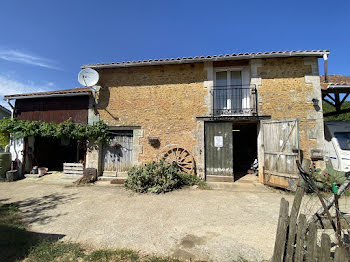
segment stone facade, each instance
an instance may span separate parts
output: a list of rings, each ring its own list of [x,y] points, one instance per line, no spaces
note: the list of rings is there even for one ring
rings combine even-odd
[[[261,83],[258,87],[259,115],[271,115],[271,119],[298,118],[299,124],[300,147],[303,152],[305,158],[310,159],[310,149],[323,149],[323,124],[322,101],[318,70],[317,58],[306,59],[300,58],[278,58],[274,59],[266,59],[262,61],[262,65],[258,69],[258,74],[261,78]],[[311,99],[316,99],[319,101],[316,107]]]
[[[139,164],[155,160],[160,149],[169,144],[178,144],[182,145],[192,152],[196,151],[197,142],[196,129],[197,131],[196,117],[206,115],[207,111],[207,107],[204,102],[204,98],[207,94],[207,90],[204,86],[206,75],[203,68],[203,64],[184,64],[182,65],[137,67],[110,69],[105,69],[100,71],[100,83],[101,87],[99,94],[97,108],[101,119],[111,126],[138,126],[142,128],[138,132],[142,133],[136,142],[137,150],[139,153]],[[160,147],[156,148],[149,144],[148,137],[157,137],[160,141]]]
[[[203,177],[204,173],[204,122],[196,119],[196,117],[210,115],[212,109],[211,90],[213,88],[215,67],[220,65],[207,62],[201,63],[170,65],[139,66],[119,68],[99,69],[100,77],[100,89],[96,96],[97,108],[100,119],[104,121],[111,126],[118,126],[134,128],[134,133],[137,137],[134,141],[134,164],[143,164],[149,161],[155,160],[158,153],[165,146],[171,144],[180,144],[193,153],[196,161],[198,174]],[[242,63],[232,63],[228,66],[244,66],[249,74],[249,82],[257,87],[258,93],[258,115],[270,115],[272,119],[291,118],[299,118],[300,145],[306,158],[310,158],[310,149],[323,149],[323,121],[320,84],[317,57],[291,57],[283,58],[253,59]],[[158,137],[161,145],[157,148],[149,144],[148,137]],[[261,153],[258,146],[259,163],[263,163]],[[316,98],[319,103],[316,107],[312,100]],[[227,63],[222,65],[227,67]]]

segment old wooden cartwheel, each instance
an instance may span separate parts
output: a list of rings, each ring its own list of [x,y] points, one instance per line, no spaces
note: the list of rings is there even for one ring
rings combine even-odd
[[[195,172],[195,162],[193,157],[189,150],[182,146],[177,144],[170,144],[161,149],[161,150],[157,156],[157,160],[162,160],[166,163],[175,165],[176,166],[183,172],[189,174],[194,174]]]

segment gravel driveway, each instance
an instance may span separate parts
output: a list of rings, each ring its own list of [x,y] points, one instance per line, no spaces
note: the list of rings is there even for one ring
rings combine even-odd
[[[167,256],[174,256],[186,259],[190,258],[213,261],[231,261],[239,256],[252,260],[270,259],[272,255],[280,201],[281,197],[286,197],[292,204],[293,195],[272,191],[261,185],[257,186],[248,186],[241,183],[243,190],[228,191],[212,190],[201,190],[189,188],[161,195],[155,195],[151,194],[143,195],[132,193],[119,186],[109,185],[78,186],[72,186],[70,182],[60,183],[46,182],[28,179],[11,183],[0,183],[0,201],[4,203],[17,202],[31,228],[32,231],[49,234],[59,234],[64,236],[63,240],[79,242],[90,248],[127,248]]]

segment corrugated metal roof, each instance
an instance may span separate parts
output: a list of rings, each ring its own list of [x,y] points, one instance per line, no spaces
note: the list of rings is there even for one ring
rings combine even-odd
[[[8,95],[4,96],[4,100],[11,99],[18,99],[32,97],[54,96],[71,95],[80,95],[91,94],[92,92],[90,88],[77,88],[73,89],[59,90],[55,91],[41,92],[32,93],[16,94]]]
[[[142,60],[132,61],[118,62],[106,63],[88,64],[80,66],[83,68],[107,68],[120,67],[143,66],[155,65],[172,64],[178,64],[199,62],[212,61],[219,61],[241,59],[267,58],[274,57],[304,56],[312,56],[321,57],[325,54],[329,54],[331,52],[328,50],[297,50],[299,51],[292,50],[294,51],[277,51],[263,52],[239,53],[215,55],[199,56],[192,57],[172,58]]]

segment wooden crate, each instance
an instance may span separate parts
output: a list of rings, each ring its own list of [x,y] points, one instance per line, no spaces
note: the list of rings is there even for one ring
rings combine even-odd
[[[64,174],[71,175],[83,175],[83,170],[84,168],[82,163],[64,163],[63,166],[63,170]]]

